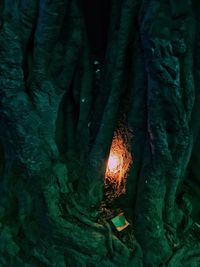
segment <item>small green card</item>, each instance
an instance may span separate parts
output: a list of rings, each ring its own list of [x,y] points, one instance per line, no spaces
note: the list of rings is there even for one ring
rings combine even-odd
[[[125,229],[129,224],[129,223],[124,216],[124,215],[125,214],[121,213],[115,217],[111,220],[113,224],[114,224],[116,228],[119,232]]]
[[[114,224],[116,228],[119,227],[125,226],[124,225],[126,222],[126,220],[123,214],[119,214],[119,215],[115,217],[111,220],[113,224]]]

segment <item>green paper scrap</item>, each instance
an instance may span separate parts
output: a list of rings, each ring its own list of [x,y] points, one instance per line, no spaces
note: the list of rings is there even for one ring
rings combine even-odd
[[[123,214],[121,214],[115,217],[111,220],[113,224],[114,224],[116,228],[119,227],[121,227],[125,225],[126,221],[126,220]]]

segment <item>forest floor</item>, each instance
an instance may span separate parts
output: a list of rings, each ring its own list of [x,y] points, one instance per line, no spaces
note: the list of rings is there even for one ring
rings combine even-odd
[[[105,224],[105,220],[110,226],[112,231],[112,234],[116,236],[121,242],[125,244],[130,251],[134,253],[135,246],[133,245],[136,241],[135,234],[134,223],[128,214],[124,210],[120,208],[120,202],[113,196],[113,192],[108,188],[106,188],[105,196],[100,208],[99,215],[98,224]],[[199,197],[193,190],[192,186],[186,185],[184,189],[184,195],[187,201],[186,206],[189,205],[188,209],[191,210],[191,214],[184,218],[182,228],[185,229],[183,232],[177,233],[176,237],[171,233],[167,230],[166,234],[170,245],[175,253],[180,249],[186,246],[190,247],[190,245],[196,243],[197,245],[200,241],[200,211],[199,200],[198,202]],[[113,218],[123,213],[126,219],[128,220],[129,224],[124,230],[118,232],[112,221]]]

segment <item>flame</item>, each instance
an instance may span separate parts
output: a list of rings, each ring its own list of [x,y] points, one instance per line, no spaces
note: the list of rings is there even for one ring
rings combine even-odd
[[[132,163],[132,158],[131,154],[128,150],[127,146],[121,135],[119,133],[115,133],[112,143],[108,160],[107,165],[105,177],[105,185],[110,187],[111,186],[113,190],[111,191],[115,198],[125,192],[126,181],[127,173],[131,163]]]
[[[109,172],[116,173],[120,170],[120,166],[122,165],[122,161],[120,156],[117,154],[111,153],[108,160],[108,166]]]

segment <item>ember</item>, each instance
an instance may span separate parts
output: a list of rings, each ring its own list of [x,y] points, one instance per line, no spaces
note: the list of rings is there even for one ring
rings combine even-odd
[[[109,187],[111,186],[113,190],[112,189],[115,198],[125,192],[126,180],[127,172],[132,162],[132,158],[131,154],[128,150],[127,146],[121,135],[118,133],[116,133],[113,139],[109,156],[107,166],[105,177],[105,185]]]

